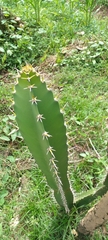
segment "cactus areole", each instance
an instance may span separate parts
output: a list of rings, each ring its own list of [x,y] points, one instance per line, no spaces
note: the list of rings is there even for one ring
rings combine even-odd
[[[64,207],[67,213],[72,208],[73,204],[73,196],[68,179],[67,174],[68,158],[67,145],[66,128],[64,124],[63,116],[60,110],[58,102],[54,100],[52,92],[47,89],[45,82],[41,81],[39,76],[30,65],[23,68],[19,75],[17,84],[15,86],[14,100],[15,104],[14,107],[16,115],[16,119],[21,133],[29,149],[43,173],[45,174],[49,186],[53,189],[55,198],[59,205]]]

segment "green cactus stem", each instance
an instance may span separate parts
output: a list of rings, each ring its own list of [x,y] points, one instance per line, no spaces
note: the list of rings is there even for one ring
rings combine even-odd
[[[59,105],[57,101],[55,101],[52,92],[47,89],[45,82],[42,82],[39,77],[31,66],[27,64],[27,66],[23,68],[18,77],[18,82],[15,87],[14,100],[15,104],[14,107],[16,115],[16,119],[21,133],[29,149],[43,173],[45,174],[49,186],[53,189],[55,198],[59,205],[64,207],[67,213],[72,208],[73,204],[73,193],[72,193],[67,175],[68,159],[66,130],[62,113],[60,111]]]
[[[100,183],[100,186],[93,189],[86,191],[88,192],[83,192],[79,194],[76,194],[76,196],[74,200],[74,205],[75,203],[76,207],[84,206],[88,204],[99,197],[99,196],[102,197],[108,190],[108,174],[107,174],[104,181],[102,182],[104,183]]]
[[[21,133],[29,149],[36,161],[38,165],[46,177],[48,184],[53,189],[55,198],[59,205],[64,207],[68,214],[71,208],[72,208],[73,204],[77,207],[88,204],[99,196],[101,196],[108,191],[108,173],[105,179],[101,186],[96,188],[80,194],[76,194],[75,197],[70,187],[69,181],[67,176],[68,160],[68,152],[67,145],[66,128],[64,122],[63,116],[60,110],[58,102],[54,100],[52,92],[47,89],[45,82],[41,81],[38,75],[30,65],[23,68],[18,77],[18,81],[15,87],[14,100],[15,104],[14,107],[16,115],[16,119]]]

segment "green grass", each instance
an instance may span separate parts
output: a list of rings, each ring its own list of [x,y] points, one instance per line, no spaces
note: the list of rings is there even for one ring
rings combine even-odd
[[[62,108],[65,101],[65,109],[64,107],[66,121],[67,121],[70,146],[70,152],[73,153],[70,159],[75,166],[70,165],[70,171],[73,172],[72,174],[76,180],[74,183],[75,187],[74,188],[80,191],[82,187],[83,182],[85,182],[84,190],[90,188],[96,185],[96,183],[100,181],[101,176],[106,167],[108,163],[106,150],[107,148],[107,139],[108,135],[107,130],[107,125],[106,121],[108,113],[108,104],[107,106],[108,90],[107,77],[102,77],[97,74],[91,73],[87,68],[81,77],[81,71],[76,78],[74,74],[74,70],[72,70],[72,85],[70,79],[70,73],[69,75],[69,83],[68,80],[68,74],[67,75],[67,80],[65,77],[65,71],[63,77],[63,69],[61,75],[63,91],[62,89],[60,101]],[[76,164],[75,160],[77,161],[82,158],[81,163],[74,169]],[[85,175],[82,175],[80,171],[82,168]],[[95,146],[97,152],[93,151],[93,146]],[[67,69],[66,73],[68,73],[68,69]],[[69,71],[70,72],[70,67]]]
[[[107,40],[108,36],[107,25],[107,18],[99,19],[96,17],[93,18],[90,27],[85,27],[80,21],[82,14],[76,18],[67,26],[67,20],[62,7],[62,12],[59,13],[60,8],[56,9],[50,1],[43,1],[42,6],[50,6],[41,13],[41,20],[44,19],[43,24],[41,21],[41,31],[46,30],[46,33],[43,32],[41,36],[45,36],[45,46],[41,41],[40,46],[48,50],[44,53],[40,64],[41,70],[49,80],[48,83],[53,89],[54,95],[58,97],[61,109],[63,109],[65,121],[67,125],[67,129],[69,149],[69,166],[68,170],[71,184],[75,191],[79,192],[93,188],[102,180],[108,165],[107,147],[108,131],[108,45]],[[0,129],[0,218],[0,239],[5,240],[56,240],[78,240],[82,239],[87,240],[108,240],[108,223],[106,223],[104,232],[102,227],[96,230],[92,236],[83,236],[79,235],[78,237],[73,234],[73,229],[77,230],[78,223],[94,203],[80,209],[73,208],[69,216],[58,206],[54,199],[53,194],[47,185],[46,180],[34,161],[28,149],[22,139],[18,131],[14,117],[13,108],[11,105],[13,99],[12,92],[14,80],[13,74],[8,73],[6,74],[2,73],[0,77],[0,109],[1,113],[0,120],[1,124]],[[56,61],[53,67],[50,61],[50,67],[45,65],[44,61],[50,53],[56,53]],[[75,31],[80,31],[85,30],[85,35],[78,35]],[[87,46],[87,49],[79,50],[75,46],[83,47]],[[11,58],[9,58],[8,66],[12,65]],[[31,57],[35,66],[37,61]],[[68,53],[68,49],[71,43],[71,48]],[[63,51],[63,46],[65,46],[65,54]],[[31,32],[32,38],[34,38],[32,30]],[[18,57],[21,58],[20,52]],[[76,27],[73,29],[74,23]],[[26,37],[26,30],[24,34]]]

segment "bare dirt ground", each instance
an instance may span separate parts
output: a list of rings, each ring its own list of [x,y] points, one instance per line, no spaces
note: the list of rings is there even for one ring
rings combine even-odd
[[[108,191],[95,206],[89,210],[85,217],[82,219],[79,225],[78,230],[79,232],[85,234],[83,235],[92,234],[95,229],[105,224],[106,221],[108,221]],[[108,234],[107,230],[106,233]]]
[[[96,8],[94,12],[95,16],[99,17],[100,18],[108,17],[108,7],[106,6],[100,6],[96,7]]]

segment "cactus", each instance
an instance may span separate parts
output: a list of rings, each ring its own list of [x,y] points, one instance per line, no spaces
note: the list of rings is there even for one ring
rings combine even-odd
[[[53,189],[55,198],[59,205],[64,207],[68,214],[71,208],[72,208],[73,204],[77,207],[87,204],[94,200],[97,196],[101,196],[108,191],[108,174],[106,177],[101,187],[96,188],[83,193],[74,195],[71,189],[68,178],[67,174],[68,162],[68,152],[66,132],[66,128],[64,124],[63,116],[60,110],[58,102],[55,100],[51,91],[46,88],[46,83],[41,81],[39,76],[34,70],[31,65],[27,65],[27,66],[23,68],[19,75],[17,83],[15,87],[14,100],[15,104],[14,107],[16,115],[16,119],[21,133],[29,149],[43,173],[45,174],[49,186]]]
[[[66,128],[64,124],[63,116],[60,110],[58,102],[54,100],[53,95],[51,91],[47,90],[45,82],[40,81],[40,77],[35,73],[31,66],[23,68],[18,79],[18,82],[15,87],[15,91],[14,95],[16,119],[21,133],[28,147],[36,161],[38,165],[45,175],[49,186],[53,189],[55,197],[59,205],[63,206],[68,213],[73,204],[73,196],[67,175],[68,160],[67,145]]]
[[[81,194],[76,194],[75,200],[74,204],[75,202],[76,207],[79,207],[83,205],[87,205],[88,204],[94,200],[98,197],[100,196],[101,198],[108,190],[108,174],[107,174],[104,181],[102,181],[104,182],[99,184],[100,186],[87,191],[88,192],[79,193]]]

